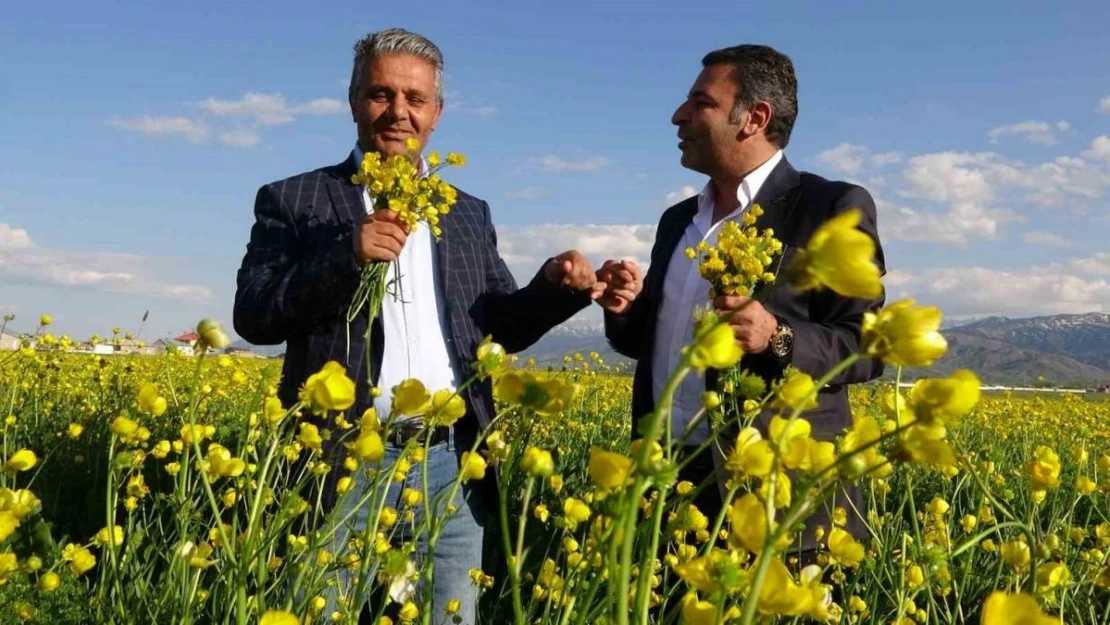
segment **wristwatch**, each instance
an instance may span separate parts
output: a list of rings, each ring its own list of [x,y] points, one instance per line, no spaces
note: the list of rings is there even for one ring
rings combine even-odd
[[[768,353],[777,359],[782,360],[788,358],[792,352],[794,335],[793,330],[787,321],[776,315],[777,323],[777,328],[770,340],[768,348]]]

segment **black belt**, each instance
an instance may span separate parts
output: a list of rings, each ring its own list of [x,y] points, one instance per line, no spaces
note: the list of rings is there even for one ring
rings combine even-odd
[[[395,424],[391,427],[387,441],[398,447],[403,447],[414,438],[419,438],[422,445],[428,432],[424,424],[417,419],[412,422],[403,422]],[[432,429],[429,445],[434,445],[449,440],[451,428],[447,426],[440,426]]]

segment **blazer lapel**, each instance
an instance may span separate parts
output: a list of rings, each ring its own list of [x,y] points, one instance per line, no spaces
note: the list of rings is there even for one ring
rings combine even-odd
[[[659,293],[662,289],[663,282],[675,249],[697,212],[698,206],[697,196],[687,199],[678,209],[673,221],[665,226],[659,234],[659,247],[662,258],[652,259],[651,272],[651,284],[645,286],[645,288],[651,287],[651,293]],[[657,297],[653,299],[657,308],[661,300]]]
[[[352,183],[350,179],[356,171],[353,153],[348,159],[334,168],[336,176],[327,186],[330,199],[337,218],[342,223],[354,224],[362,221],[366,214],[366,208],[363,199],[363,192],[362,188]]]
[[[765,182],[754,199],[754,204],[759,204],[763,212],[756,225],[761,230],[769,228],[773,229],[776,238],[783,242],[783,249],[773,263],[770,271],[777,276],[782,269],[781,265],[789,245],[787,233],[792,214],[798,203],[801,191],[801,177],[784,156]]]

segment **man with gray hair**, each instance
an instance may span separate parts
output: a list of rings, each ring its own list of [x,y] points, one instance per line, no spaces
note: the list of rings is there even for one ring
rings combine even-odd
[[[393,387],[408,378],[420,379],[428,389],[454,389],[474,375],[475,350],[487,334],[511,353],[525,349],[553,327],[586,307],[603,289],[584,255],[572,250],[548,260],[526,286],[519,289],[499,253],[488,203],[458,190],[456,206],[440,220],[441,238],[437,241],[425,226],[410,233],[391,210],[372,210],[366,190],[350,181],[367,150],[387,156],[407,153],[406,141],[416,138],[423,151],[443,112],[443,56],[426,37],[395,28],[368,35],[357,43],[348,99],[359,139],[345,162],[265,185],[257,193],[254,225],[238,277],[233,323],[237,333],[252,344],[287,344],[279,396],[286,407],[293,404],[305,379],[332,359],[342,362],[356,383],[356,403],[348,413],[351,420],[374,406],[383,420],[390,414]],[[439,622],[449,607],[466,623],[475,622],[476,593],[467,572],[481,566],[483,527],[488,511],[490,485],[466,485],[440,509],[418,508],[418,514],[446,515],[449,506],[457,510],[438,540],[434,555],[434,621]],[[419,419],[394,425],[387,437],[384,466],[391,466],[411,438],[432,435],[424,466],[391,488],[389,505],[401,511],[400,494],[405,487],[423,491],[423,471],[427,473],[428,504],[457,480],[461,451],[468,450],[495,414],[489,380],[473,383],[460,392],[468,410],[453,426],[427,429]],[[363,265],[373,262],[390,262],[388,280],[396,280],[404,300],[387,295],[380,314],[371,324],[371,358],[363,358],[367,315],[355,320],[348,331],[345,313],[360,280]],[[354,530],[363,531],[371,511],[353,510]],[[332,472],[325,499],[334,503],[338,469]],[[338,449],[325,451],[335,465],[342,459]],[[353,492],[359,492],[363,472],[355,472]],[[363,606],[338,606],[354,613]]]

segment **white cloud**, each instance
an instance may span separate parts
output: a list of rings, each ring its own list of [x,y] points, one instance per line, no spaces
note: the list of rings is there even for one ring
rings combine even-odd
[[[498,229],[498,248],[500,254],[520,278],[530,278],[545,259],[570,249],[581,251],[596,268],[606,259],[633,259],[646,269],[655,235],[655,225],[597,225],[546,224],[542,225],[504,227]]]
[[[896,164],[902,162],[902,153],[895,151],[890,151],[888,152],[873,154],[871,157],[871,164],[876,167],[882,167],[888,165]]]
[[[863,168],[868,151],[864,146],[844,142],[833,148],[820,152],[816,157],[817,163],[841,173],[849,175],[857,175]]]
[[[503,194],[506,199],[521,200],[530,201],[545,198],[550,196],[550,191],[546,187],[534,186],[530,186],[519,189],[506,190]]]
[[[1100,259],[1095,257],[1014,270],[1004,270],[979,267],[954,267],[888,275],[885,281],[890,292],[889,301],[911,295],[921,304],[936,305],[948,316],[1001,315],[1018,317],[1045,314],[1096,312],[1110,311],[1110,283],[1093,271],[1084,270],[1084,264],[1102,268],[1102,276],[1110,276],[1110,256]]]
[[[114,128],[157,138],[182,137],[191,142],[199,144],[208,142],[213,125],[220,143],[239,148],[252,148],[262,141],[257,129],[262,127],[290,124],[300,116],[324,116],[342,113],[347,105],[343,101],[331,98],[318,98],[299,104],[289,104],[281,93],[270,94],[247,92],[239,100],[226,100],[210,97],[196,104],[202,114],[200,118],[181,116],[145,116],[129,118],[113,117],[107,123]],[[233,126],[229,126],[225,119],[242,118]]]
[[[253,131],[240,129],[226,132],[221,134],[219,138],[222,143],[235,147],[244,148],[251,148],[255,146],[261,141],[261,137]]]
[[[667,206],[669,206],[694,196],[698,194],[698,190],[693,185],[684,185],[680,190],[668,192],[665,197],[665,202]]]
[[[1071,247],[1074,243],[1069,239],[1063,236],[1052,233],[1041,231],[1030,231],[1023,234],[1023,240],[1028,243],[1038,245],[1060,247]]]
[[[579,172],[591,172],[600,170],[606,167],[610,164],[610,160],[603,156],[596,156],[588,157],[576,160],[569,160],[553,155],[549,155],[538,159],[538,165],[542,170],[560,173]]]
[[[1001,223],[1015,219],[1014,211],[994,207],[1000,188],[1028,186],[1032,183],[1019,168],[990,153],[971,153],[941,152],[912,157],[901,175],[908,186],[899,192],[904,197],[945,205],[947,210],[940,214],[910,209],[899,211],[905,218],[903,225],[909,238],[959,244],[963,244],[970,238],[996,238]],[[921,232],[911,232],[920,228]]]
[[[1110,162],[1110,135],[1102,135],[1093,139],[1088,150],[1083,155],[1091,158],[1103,160]]]
[[[137,255],[96,251],[74,251],[46,248],[36,245],[24,229],[18,229],[0,222],[0,280],[11,283],[34,284],[95,289],[113,293],[142,294],[159,298],[195,301],[212,301],[214,296],[208,288],[200,285],[167,283],[152,275],[149,269],[150,261]]]
[[[1110,94],[1101,98],[1099,104],[1099,112],[1110,114]]]
[[[1051,145],[1058,141],[1053,131],[1054,127],[1062,132],[1068,130],[1071,126],[1065,121],[1059,121],[1054,126],[1042,121],[1027,120],[1013,124],[995,127],[988,131],[987,135],[990,143],[998,143],[1000,138],[1011,136],[1016,136],[1032,143]]]
[[[300,115],[310,115],[317,116],[341,113],[344,109],[344,102],[330,98],[318,98],[302,104],[289,105],[281,93],[267,94],[247,91],[239,100],[221,100],[211,96],[198,104],[202,111],[220,117],[248,117],[261,126],[281,125],[291,123]]]
[[[122,118],[116,117],[108,120],[108,124],[115,129],[138,133],[152,137],[163,137],[180,136],[193,143],[202,143],[207,140],[209,130],[207,124],[200,120],[182,116],[142,116],[131,118]]]

